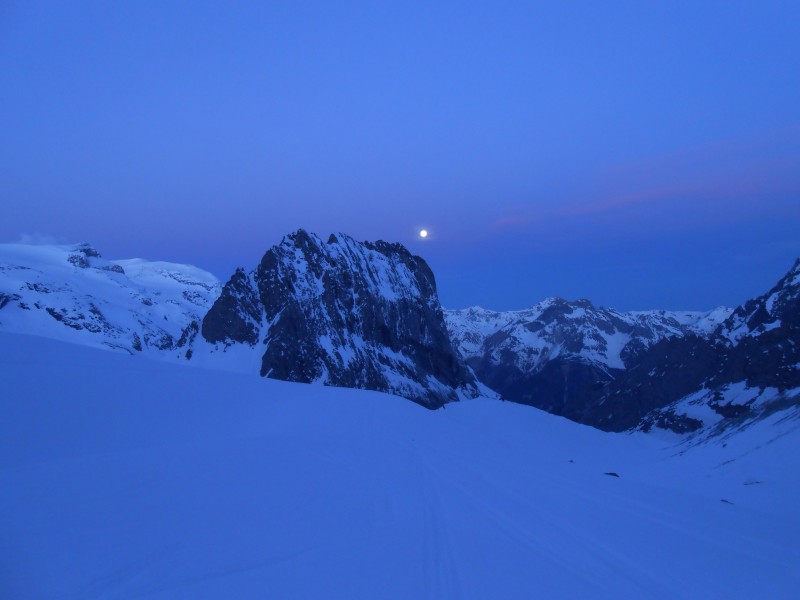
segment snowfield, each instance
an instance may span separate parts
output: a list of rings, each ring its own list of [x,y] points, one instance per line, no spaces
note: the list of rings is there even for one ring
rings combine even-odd
[[[0,329],[13,333],[33,334],[79,344],[131,353],[140,352],[167,358],[184,360],[185,349],[179,353],[175,346],[191,322],[199,322],[219,295],[222,286],[213,274],[189,265],[139,259],[109,261],[100,257],[99,252],[88,244],[53,246],[37,246],[21,244],[0,244]]]
[[[8,599],[425,598],[796,598],[800,583],[800,421],[796,410],[778,413],[726,438],[686,441],[678,436],[604,433],[524,406],[485,399],[456,403],[434,412],[400,398],[378,393],[281,382],[246,374],[191,368],[24,335],[0,333],[0,595]]]

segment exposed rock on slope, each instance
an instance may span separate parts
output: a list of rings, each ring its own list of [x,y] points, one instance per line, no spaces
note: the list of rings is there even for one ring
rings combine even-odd
[[[319,381],[327,385],[369,389],[398,394],[433,409],[448,402],[479,395],[478,383],[454,351],[447,333],[432,273],[426,263],[398,244],[358,242],[343,234],[332,235],[326,243],[301,229],[267,251],[258,267],[249,274],[238,269],[223,289],[222,293],[203,320],[202,335],[208,342],[225,346],[246,345],[261,353],[261,374],[268,377],[299,382]]]

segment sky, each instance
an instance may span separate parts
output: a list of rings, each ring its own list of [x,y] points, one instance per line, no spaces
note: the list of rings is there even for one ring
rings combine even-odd
[[[108,259],[139,257],[195,264],[226,280],[236,267],[255,268],[265,250],[299,227],[326,237],[339,230],[359,239],[401,242],[432,265],[443,306],[522,309],[552,295],[625,310],[655,308],[704,310],[723,304],[733,306],[770,289],[800,253],[800,2],[734,2],[377,2],[18,2],[0,1],[0,241],[91,241]]]

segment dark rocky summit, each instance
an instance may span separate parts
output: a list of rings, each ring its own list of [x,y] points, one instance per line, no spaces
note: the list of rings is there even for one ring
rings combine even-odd
[[[478,383],[451,346],[437,294],[434,277],[426,263],[399,244],[358,242],[343,234],[331,235],[327,242],[301,229],[267,251],[258,267],[249,274],[237,269],[203,320],[201,334],[208,342],[225,345],[245,344],[261,354],[261,376],[297,382],[319,381],[328,385],[384,391],[403,396],[432,409],[449,402],[479,395]]]

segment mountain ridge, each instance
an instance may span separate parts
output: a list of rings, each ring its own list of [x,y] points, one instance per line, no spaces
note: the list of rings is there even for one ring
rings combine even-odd
[[[630,311],[626,313],[595,306],[585,299],[572,302],[552,297],[521,311],[500,313],[474,308],[446,312],[452,338],[468,364],[473,367],[479,379],[507,398],[609,431],[661,428],[681,433],[734,426],[800,400],[800,359],[795,342],[800,340],[797,315],[800,311],[800,259],[768,292],[733,309],[722,307],[708,311]]]
[[[732,309],[721,307],[708,311],[622,311],[596,306],[586,299],[571,302],[555,296],[518,311],[493,311],[477,307],[443,311],[438,299],[434,275],[426,263],[399,244],[357,241],[343,233],[332,234],[326,241],[301,229],[266,251],[254,270],[237,269],[226,283],[194,266],[138,259],[106,261],[90,244],[50,246],[0,245],[0,327],[11,332],[28,333],[194,365],[251,372],[279,379],[373,389],[401,395],[431,409],[462,399],[494,394],[609,431],[665,429],[683,433],[737,426],[796,402],[800,396],[800,324],[800,260],[767,292]]]

